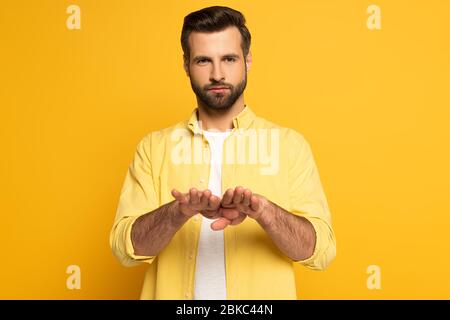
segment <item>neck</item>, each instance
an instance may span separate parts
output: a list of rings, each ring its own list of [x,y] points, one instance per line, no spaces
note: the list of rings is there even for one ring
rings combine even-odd
[[[225,110],[219,110],[211,109],[207,107],[198,101],[198,114],[200,122],[200,125],[203,130],[212,130],[225,131],[233,128],[233,118],[237,116],[245,107],[243,95],[241,95],[231,107]]]

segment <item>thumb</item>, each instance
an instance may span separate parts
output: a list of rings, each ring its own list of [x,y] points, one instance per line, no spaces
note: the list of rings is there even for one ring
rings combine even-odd
[[[211,225],[211,229],[215,231],[217,231],[225,229],[231,222],[231,221],[227,219],[222,217],[214,221]]]

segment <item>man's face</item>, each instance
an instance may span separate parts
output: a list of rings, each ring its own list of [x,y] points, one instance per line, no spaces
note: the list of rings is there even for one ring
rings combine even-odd
[[[236,27],[229,27],[222,31],[209,33],[192,32],[189,37],[190,55],[189,61],[185,61],[184,67],[187,73],[190,78],[191,86],[198,99],[208,108],[216,110],[226,110],[230,108],[242,94],[245,90],[247,79],[247,69],[251,63],[251,54],[245,60],[241,46],[241,35],[239,31]]]

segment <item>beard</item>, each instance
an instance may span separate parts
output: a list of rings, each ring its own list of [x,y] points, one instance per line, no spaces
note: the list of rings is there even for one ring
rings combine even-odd
[[[199,101],[203,104],[209,109],[220,111],[225,111],[231,108],[244,91],[246,87],[247,81],[247,74],[245,73],[244,80],[239,83],[235,86],[227,83],[221,82],[214,82],[206,86],[202,87],[196,83],[190,77],[191,86]],[[207,90],[214,86],[222,86],[230,89],[224,93],[216,93],[212,91]]]

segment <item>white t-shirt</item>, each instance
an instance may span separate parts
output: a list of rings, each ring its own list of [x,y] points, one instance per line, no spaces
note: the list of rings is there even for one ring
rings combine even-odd
[[[223,230],[219,231],[213,231],[210,226],[214,220],[202,216],[202,222],[198,247],[198,252],[196,262],[194,297],[195,300],[226,300],[226,295],[225,259],[224,250],[224,239]],[[222,197],[221,182],[222,157],[223,153],[223,143],[225,139],[232,131],[219,132],[221,131],[202,131],[209,143],[211,155],[210,160],[210,174],[208,187],[214,195]]]

